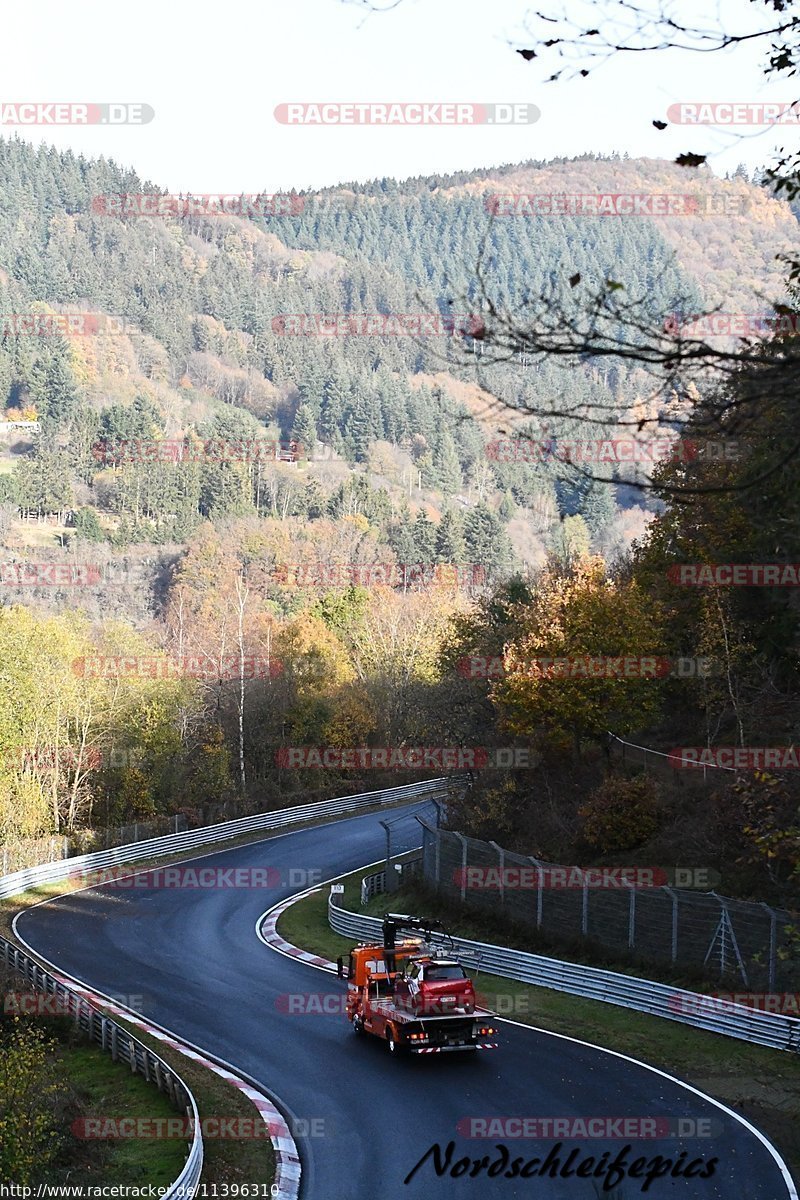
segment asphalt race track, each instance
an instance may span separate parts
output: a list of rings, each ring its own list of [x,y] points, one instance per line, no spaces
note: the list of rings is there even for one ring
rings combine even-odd
[[[629,1200],[642,1195],[657,1200],[784,1200],[791,1195],[777,1158],[747,1125],[670,1079],[623,1058],[556,1036],[503,1022],[498,1051],[395,1059],[376,1038],[354,1036],[341,1013],[296,1013],[288,996],[344,992],[340,980],[269,950],[255,935],[256,920],[272,905],[304,888],[299,872],[320,870],[322,880],[382,858],[385,842],[380,813],[352,818],[202,857],[202,867],[270,867],[282,870],[283,883],[274,887],[202,889],[102,886],[49,901],[21,914],[17,932],[35,951],[101,993],[142,997],[130,1004],[150,1019],[253,1077],[278,1099],[299,1130],[315,1134],[297,1139],[303,1157],[303,1200],[407,1200],[545,1197],[549,1200]],[[693,1159],[719,1159],[713,1178],[661,1177],[644,1190],[644,1178],[628,1178],[618,1191],[602,1192],[601,1179],[486,1176],[486,1169],[498,1158],[497,1141],[505,1141],[512,1159],[544,1158],[557,1141],[463,1137],[466,1117],[595,1117],[659,1119],[659,1138],[634,1141],[627,1162],[658,1155],[687,1166]],[[480,1175],[437,1176],[430,1156],[406,1186],[404,1179],[435,1142],[445,1148],[454,1139],[453,1160],[490,1158]],[[590,1154],[597,1164],[606,1150],[612,1160],[626,1143],[624,1137],[564,1142],[559,1162],[578,1149],[573,1170]],[[394,852],[418,846],[417,803],[394,828]],[[698,1128],[712,1131],[711,1136],[685,1136]]]

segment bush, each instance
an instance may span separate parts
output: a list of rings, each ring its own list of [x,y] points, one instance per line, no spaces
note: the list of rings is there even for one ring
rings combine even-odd
[[[51,1059],[54,1044],[42,1030],[17,1018],[4,1018],[0,1024],[0,1180],[13,1180],[15,1184],[27,1186],[42,1178],[48,1165],[56,1158],[61,1145],[58,1110],[65,1088],[57,1082]]]
[[[586,802],[579,810],[583,837],[588,844],[602,853],[629,850],[645,842],[654,835],[659,825],[656,786],[648,776],[629,778],[612,774],[590,794]]]

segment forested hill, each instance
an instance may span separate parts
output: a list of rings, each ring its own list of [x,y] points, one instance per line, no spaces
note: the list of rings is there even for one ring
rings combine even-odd
[[[432,553],[430,523],[449,510],[463,552],[502,570],[516,557],[534,563],[559,546],[565,515],[578,522],[571,532],[610,556],[642,530],[645,501],[629,492],[562,480],[548,463],[523,465],[495,462],[485,449],[498,424],[486,418],[489,391],[515,405],[563,409],[590,402],[610,404],[609,426],[641,404],[646,382],[634,371],[600,364],[576,370],[514,362],[483,369],[478,388],[466,354],[453,358],[443,337],[282,337],[273,319],[283,313],[468,313],[480,304],[475,268],[480,258],[493,301],[512,310],[572,272],[597,282],[613,277],[664,314],[724,304],[728,311],[761,312],[765,297],[783,295],[776,257],[790,245],[797,224],[790,208],[742,176],[724,181],[659,161],[593,158],[337,188],[303,197],[302,212],[288,217],[111,217],[97,211],[96,196],[158,191],[130,170],[13,140],[0,142],[0,312],[20,315],[42,307],[64,313],[95,311],[125,321],[116,336],[31,337],[14,321],[5,321],[0,346],[0,449],[0,531],[7,545],[24,551],[31,538],[16,510],[35,516],[78,512],[81,535],[120,544],[186,542],[202,520],[244,515],[315,520],[359,513],[402,560]],[[96,447],[122,439],[179,437],[191,431],[230,438],[247,435],[302,442],[316,461],[299,467],[277,464],[268,478],[236,464],[188,466],[97,461]],[[499,192],[566,192],[692,193],[727,200],[732,216],[491,218],[489,197]],[[7,421],[24,416],[39,420],[36,434],[14,434]],[[406,531],[417,515],[422,523],[416,542]]]

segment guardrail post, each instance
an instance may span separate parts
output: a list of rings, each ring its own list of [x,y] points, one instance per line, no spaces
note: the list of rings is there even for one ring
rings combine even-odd
[[[672,901],[672,921],[671,944],[671,960],[673,963],[677,961],[678,937],[678,898],[676,893],[668,886],[664,886],[662,890],[669,895]]]
[[[490,840],[488,844],[495,850],[498,856],[500,877],[500,897],[501,905],[505,905],[505,850],[495,842]]]
[[[111,1029],[111,1053],[112,1061],[118,1061],[118,1026],[112,1022]]]

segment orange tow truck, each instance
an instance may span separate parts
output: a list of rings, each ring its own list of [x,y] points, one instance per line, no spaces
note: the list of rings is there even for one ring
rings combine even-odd
[[[456,957],[433,953],[426,943],[433,932],[443,932],[440,922],[387,912],[383,921],[383,943],[360,944],[351,951],[347,965],[340,956],[337,963],[339,977],[348,981],[346,1014],[356,1034],[368,1033],[383,1039],[390,1053],[428,1054],[455,1051],[496,1049],[495,1014],[477,1007],[472,981]],[[415,930],[423,936],[398,941],[397,934]]]

